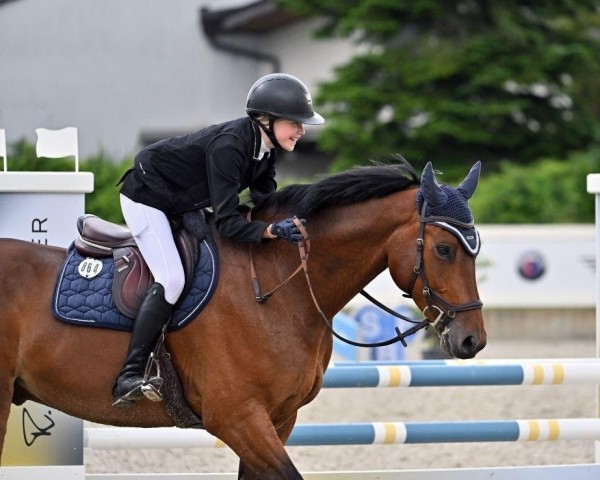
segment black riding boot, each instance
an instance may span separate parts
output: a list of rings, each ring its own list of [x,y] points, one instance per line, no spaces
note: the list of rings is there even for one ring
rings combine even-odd
[[[124,365],[116,380],[112,393],[113,406],[127,406],[143,395],[140,387],[144,384],[144,374],[149,356],[155,347],[163,327],[169,319],[173,306],[164,299],[164,287],[158,283],[154,283],[150,288],[140,308],[134,324],[128,352]],[[153,385],[157,388],[160,387],[160,380],[155,376],[158,385]]]

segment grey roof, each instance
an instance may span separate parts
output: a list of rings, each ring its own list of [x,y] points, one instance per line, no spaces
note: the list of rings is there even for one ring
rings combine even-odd
[[[240,7],[215,9],[203,8],[201,12],[203,25],[208,34],[238,33],[259,33],[279,28],[299,20],[302,16],[284,9],[279,6],[275,3],[269,0],[259,0]]]

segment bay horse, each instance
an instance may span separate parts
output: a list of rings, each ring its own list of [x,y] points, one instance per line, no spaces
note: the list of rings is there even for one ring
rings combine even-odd
[[[308,276],[296,275],[265,302],[257,303],[251,283],[248,245],[221,238],[210,221],[220,260],[220,279],[213,298],[192,323],[166,337],[166,345],[179,376],[187,405],[200,417],[206,430],[226,443],[239,457],[239,480],[297,480],[303,478],[283,447],[295,423],[298,409],[316,398],[332,353],[332,335],[318,309],[330,320],[345,304],[387,267],[395,284],[411,296],[430,322],[436,321],[443,348],[453,357],[470,358],[486,345],[486,336],[476,282],[475,257],[479,248],[469,250],[469,242],[480,240],[469,218],[455,217],[447,201],[454,195],[465,203],[474,192],[480,174],[477,163],[457,189],[438,184],[430,163],[420,177],[406,161],[399,161],[355,168],[306,185],[293,185],[256,202],[252,216],[269,222],[294,215],[305,219],[311,242]],[[50,307],[55,281],[66,255],[65,249],[12,239],[0,239],[0,453],[3,445],[10,405],[31,400],[88,421],[118,426],[145,427],[168,427],[174,424],[161,405],[143,398],[128,410],[111,407],[111,389],[125,357],[130,335],[119,331],[68,325],[54,319]],[[267,289],[284,281],[300,262],[297,249],[287,242],[270,241],[253,248],[253,259],[261,284]],[[313,302],[308,277],[315,297]]]

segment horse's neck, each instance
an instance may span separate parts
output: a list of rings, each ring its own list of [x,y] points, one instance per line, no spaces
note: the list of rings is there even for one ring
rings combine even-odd
[[[345,304],[360,292],[366,285],[387,268],[387,249],[392,235],[396,235],[399,229],[408,229],[408,221],[414,217],[414,208],[405,195],[396,194],[381,199],[336,209],[323,215],[315,223],[314,241],[309,262],[311,281],[322,291],[320,298],[326,297],[329,301],[326,307],[332,314],[339,311]]]

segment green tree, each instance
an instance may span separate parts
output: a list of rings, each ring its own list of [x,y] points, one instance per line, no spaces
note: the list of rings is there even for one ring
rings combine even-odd
[[[470,202],[474,217],[478,223],[593,223],[595,212],[595,197],[586,191],[587,174],[600,171],[600,148],[583,153],[574,152],[564,161],[549,159],[538,160],[526,166],[508,162],[501,162],[498,173],[482,178],[475,194]]]
[[[504,159],[527,163],[541,157],[565,158],[571,150],[583,150],[600,141],[600,91],[597,80],[600,73],[600,2],[596,0],[501,1],[481,0],[395,0],[277,0],[285,8],[325,19],[322,27],[314,33],[319,37],[346,37],[362,45],[361,53],[335,70],[335,79],[320,86],[314,102],[326,113],[327,122],[319,139],[319,147],[335,155],[334,169],[344,169],[372,157],[398,152],[417,165],[430,160],[452,177],[452,165],[470,163],[477,158],[485,161],[486,169]]]

